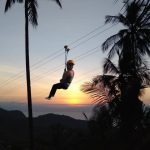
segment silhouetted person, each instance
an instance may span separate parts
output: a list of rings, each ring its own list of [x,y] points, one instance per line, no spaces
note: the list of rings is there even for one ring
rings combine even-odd
[[[49,100],[50,100],[52,96],[53,97],[54,97],[57,89],[66,89],[64,90],[68,89],[69,86],[72,81],[74,76],[74,72],[73,67],[75,64],[73,60],[68,60],[67,63],[67,70],[66,72],[66,68],[63,74],[62,79],[61,78],[60,83],[57,83],[52,86],[50,93],[48,97],[45,98]]]

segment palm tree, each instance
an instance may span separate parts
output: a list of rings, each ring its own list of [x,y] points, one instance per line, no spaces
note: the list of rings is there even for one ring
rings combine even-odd
[[[121,30],[116,34],[108,38],[102,45],[103,52],[108,51],[109,49],[108,55],[108,59],[106,60],[112,60],[116,53],[118,57],[118,66],[120,70],[120,75],[121,79],[125,81],[126,80],[131,76],[138,79],[141,78],[145,78],[149,79],[149,76],[146,76],[144,71],[142,75],[139,69],[141,69],[148,70],[147,66],[143,58],[143,57],[147,55],[150,56],[150,48],[149,50],[150,42],[150,27],[149,29],[150,19],[149,13],[150,9],[150,2],[148,1],[146,6],[142,6],[137,3],[133,2],[131,4],[127,5],[126,6],[126,14],[124,15],[120,14],[117,16],[106,16],[106,23],[119,23],[123,24],[126,28]],[[114,65],[110,65],[110,61],[106,61],[104,65],[104,72],[105,74],[114,69]]]
[[[148,1],[147,0],[147,5],[143,6],[137,3],[133,2],[126,5],[126,11],[125,15],[120,14],[117,16],[106,16],[106,23],[119,23],[123,24],[126,28],[121,30],[116,34],[110,37],[102,44],[102,48],[104,52],[108,50],[109,50],[108,55],[108,59],[112,60],[116,53],[118,56],[118,64],[121,74],[120,73],[121,84],[120,89],[121,95],[121,99],[123,102],[127,102],[126,104],[133,101],[133,99],[138,99],[138,95],[140,94],[140,88],[141,90],[143,80],[146,81],[146,85],[150,85],[149,83],[150,79],[149,74],[146,73],[147,69],[147,66],[144,60],[144,56],[150,56],[150,48],[149,50],[150,42],[150,30],[149,26],[150,22],[150,18],[149,14],[150,8],[150,2]],[[140,70],[141,69],[144,70],[143,74]],[[129,91],[130,88],[130,93]]]
[[[106,58],[104,63],[103,68],[104,75],[98,75],[91,80],[93,81],[84,83],[81,87],[81,91],[91,95],[91,96],[94,100],[93,102],[99,104],[97,105],[101,105],[107,103],[114,101],[112,100],[120,99],[121,96],[123,92],[122,93],[122,89],[126,88],[125,93],[124,97],[125,95],[129,96],[129,92],[132,91],[132,93],[130,94],[134,94],[136,95],[131,97],[133,97],[137,96],[138,97],[142,95],[143,91],[143,89],[150,85],[150,79],[149,70],[146,65],[138,67],[136,71],[136,76],[124,75],[121,71],[120,67],[119,66],[117,67],[110,59]],[[134,93],[133,91],[134,89]]]
[[[141,118],[143,113],[141,109],[143,105],[139,99],[139,95],[140,96],[143,94],[143,90],[146,86],[150,85],[150,78],[149,71],[146,66],[142,66],[138,68],[136,77],[128,76],[123,76],[123,75],[119,67],[117,67],[107,58],[105,61],[103,68],[104,68],[104,75],[99,75],[93,78],[92,82],[88,82],[82,85],[81,90],[86,93],[92,95],[90,96],[94,99],[93,102],[97,104],[96,107],[98,106],[100,109],[107,103],[110,112],[114,121],[118,120],[118,126],[123,128],[128,127],[128,129],[134,128],[141,125],[140,124]]]
[[[116,34],[108,38],[102,45],[103,52],[108,51],[109,49],[108,58],[111,59],[116,55],[114,54],[118,54],[119,58],[119,65],[124,65],[124,61],[129,62],[130,65],[134,65],[133,67],[137,66],[142,64],[143,62],[142,58],[146,55],[150,56],[149,41],[150,43],[150,30],[149,26],[150,22],[149,13],[150,9],[150,2],[146,3],[149,4],[149,5],[145,6],[144,10],[142,12],[141,10],[141,6],[134,2],[129,5],[128,4],[126,10],[127,10],[125,15],[120,14],[117,16],[106,16],[106,23],[114,23],[112,24],[120,23],[127,28],[121,30]],[[124,70],[124,66],[120,66],[121,71],[125,71],[124,73],[126,73],[131,70],[130,69],[126,70]]]
[[[5,8],[5,12],[7,12],[10,7],[17,2],[19,3],[23,3],[24,1],[25,11],[25,46],[26,62],[26,75],[27,87],[27,91],[28,107],[29,124],[30,145],[30,149],[33,149],[33,123],[32,106],[32,102],[31,91],[30,76],[29,53],[29,21],[35,28],[38,24],[37,17],[38,17],[37,10],[38,5],[37,0],[7,0],[6,3]],[[61,7],[62,7],[60,1],[61,0],[53,0]]]
[[[96,101],[100,104],[108,102],[113,101],[121,103],[120,108],[120,112],[123,122],[127,124],[127,119],[129,119],[127,112],[134,113],[139,111],[141,104],[139,100],[139,96],[141,93],[141,89],[143,89],[147,86],[150,86],[150,75],[149,70],[144,60],[144,56],[150,56],[150,24],[150,3],[148,0],[145,6],[138,3],[134,2],[125,5],[126,9],[126,12],[117,16],[106,16],[106,23],[121,23],[126,28],[121,30],[116,34],[110,37],[102,44],[102,48],[103,52],[109,51],[108,53],[108,57],[104,63],[104,75],[94,78],[93,82],[85,84],[81,88],[84,92],[88,93],[97,98]],[[116,54],[118,58],[118,63],[117,67],[111,62]],[[134,122],[130,120],[130,122]]]
[[[145,0],[122,0],[125,5],[129,3],[130,2],[134,2],[142,4],[146,3],[145,2]],[[120,0],[114,0],[115,3],[119,1]],[[149,0],[147,0],[147,1],[148,1]]]

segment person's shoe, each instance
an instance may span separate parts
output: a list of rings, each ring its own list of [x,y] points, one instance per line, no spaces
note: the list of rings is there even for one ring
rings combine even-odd
[[[53,98],[51,97],[47,97],[44,99],[50,100]]]

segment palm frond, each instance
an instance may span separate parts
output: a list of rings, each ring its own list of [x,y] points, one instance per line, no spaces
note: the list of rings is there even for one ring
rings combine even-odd
[[[119,31],[118,34],[120,38],[124,38],[128,33],[128,29],[123,29]]]
[[[150,29],[146,28],[148,29],[141,29],[139,32],[139,34],[143,36],[143,39],[145,39],[147,44],[149,45],[150,41]]]
[[[137,47],[139,50],[139,52],[142,56],[147,54],[150,58],[150,49],[148,44],[150,44],[145,42],[146,40],[147,39],[143,39],[139,37],[138,40]]]
[[[108,49],[112,44],[116,43],[119,39],[120,38],[118,34],[114,34],[116,35],[113,35],[105,40],[105,41],[102,45],[102,49],[104,53],[107,49],[108,51]]]
[[[104,62],[103,69],[104,74],[110,73],[117,74],[119,73],[119,71],[115,65],[109,60],[111,59],[106,58]]]
[[[112,59],[115,55],[116,53],[119,54],[119,50],[120,50],[118,46],[119,45],[115,43],[111,49],[109,51],[108,55],[108,59]],[[118,43],[118,42],[117,41],[117,43]]]
[[[126,17],[121,14],[117,15],[119,16],[108,16],[108,14],[105,18],[105,22],[106,24],[109,23],[114,23],[112,24],[116,23],[114,24],[121,23],[126,26],[129,26],[130,24],[130,23]]]
[[[103,76],[99,76],[99,82],[101,82],[104,87],[108,90],[111,91],[113,89],[115,89],[115,84],[113,83],[118,83],[116,81],[117,77],[113,75],[101,75]],[[114,94],[114,93],[113,92],[113,94]]]
[[[145,0],[139,0],[135,1],[138,5],[143,6],[145,2]]]
[[[141,86],[144,87],[150,87],[150,70],[147,68],[147,64],[145,63],[143,63],[143,66],[139,67],[137,71],[137,75],[141,80],[142,81]]]
[[[28,0],[28,9],[27,7],[28,11],[28,15],[29,21],[35,28],[38,24],[37,17],[38,19],[37,9],[38,5],[37,0]]]
[[[127,5],[126,16],[127,20],[131,23],[129,24],[135,24],[133,23],[137,22],[137,18],[139,17],[141,10],[141,8],[139,4],[134,2],[132,2],[128,7]]]
[[[111,47],[108,54],[108,58],[111,59],[113,58],[116,53],[119,55],[119,51],[123,49],[122,48],[124,40],[123,40],[126,35],[128,34],[128,30],[126,29],[124,29],[120,31],[116,34],[112,36],[107,39],[106,40],[102,45],[102,49],[105,53],[106,49],[107,51],[109,47]],[[110,46],[113,45],[112,47]]]
[[[147,18],[149,18],[150,10],[150,5],[148,0],[145,7],[144,5],[144,9],[140,11],[142,12],[141,13],[137,19],[137,22],[140,22],[141,25],[142,23],[142,27],[149,19]]]
[[[85,93],[90,95],[93,100],[93,103],[95,103],[99,105],[102,105],[110,102],[114,100],[120,93],[120,91],[118,89],[118,84],[119,82],[118,77],[110,75],[99,75],[95,77],[94,77],[92,81],[93,82],[88,82],[84,83],[81,87],[81,91],[83,91]]]
[[[147,23],[143,25],[142,26],[143,30],[145,28],[150,28],[150,23]]]
[[[118,23],[119,21],[119,17],[117,16],[111,16],[107,15],[105,18],[105,22],[106,24],[109,23]]]
[[[143,18],[140,25],[141,25],[141,27],[145,26],[145,24],[149,24],[150,22],[150,11],[149,14],[147,16],[143,17]]]
[[[23,0],[7,0],[5,5],[5,9],[4,12],[5,12],[9,11],[7,10],[10,9],[13,4],[17,2],[19,3],[23,3]]]
[[[60,7],[61,9],[62,7],[60,0],[52,0],[55,1]]]
[[[127,17],[128,16],[125,16],[121,14],[119,16],[120,23],[121,23],[125,26],[129,27],[130,25],[130,23]]]
[[[100,86],[95,86],[97,85],[93,86],[93,83],[84,83],[81,88],[81,92],[82,91],[87,94],[91,94],[90,95],[93,100],[93,103],[98,103],[99,104],[106,103],[110,100],[109,99],[107,92],[106,92],[104,87]]]

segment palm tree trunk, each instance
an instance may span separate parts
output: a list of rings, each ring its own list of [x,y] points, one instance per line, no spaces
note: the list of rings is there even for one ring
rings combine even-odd
[[[30,70],[29,55],[29,28],[28,13],[28,2],[29,1],[25,0],[25,47],[26,63],[26,75],[27,87],[27,91],[28,107],[28,116],[29,126],[29,130],[30,150],[34,149],[33,148],[33,123],[32,108],[32,101],[31,92],[30,77]]]

